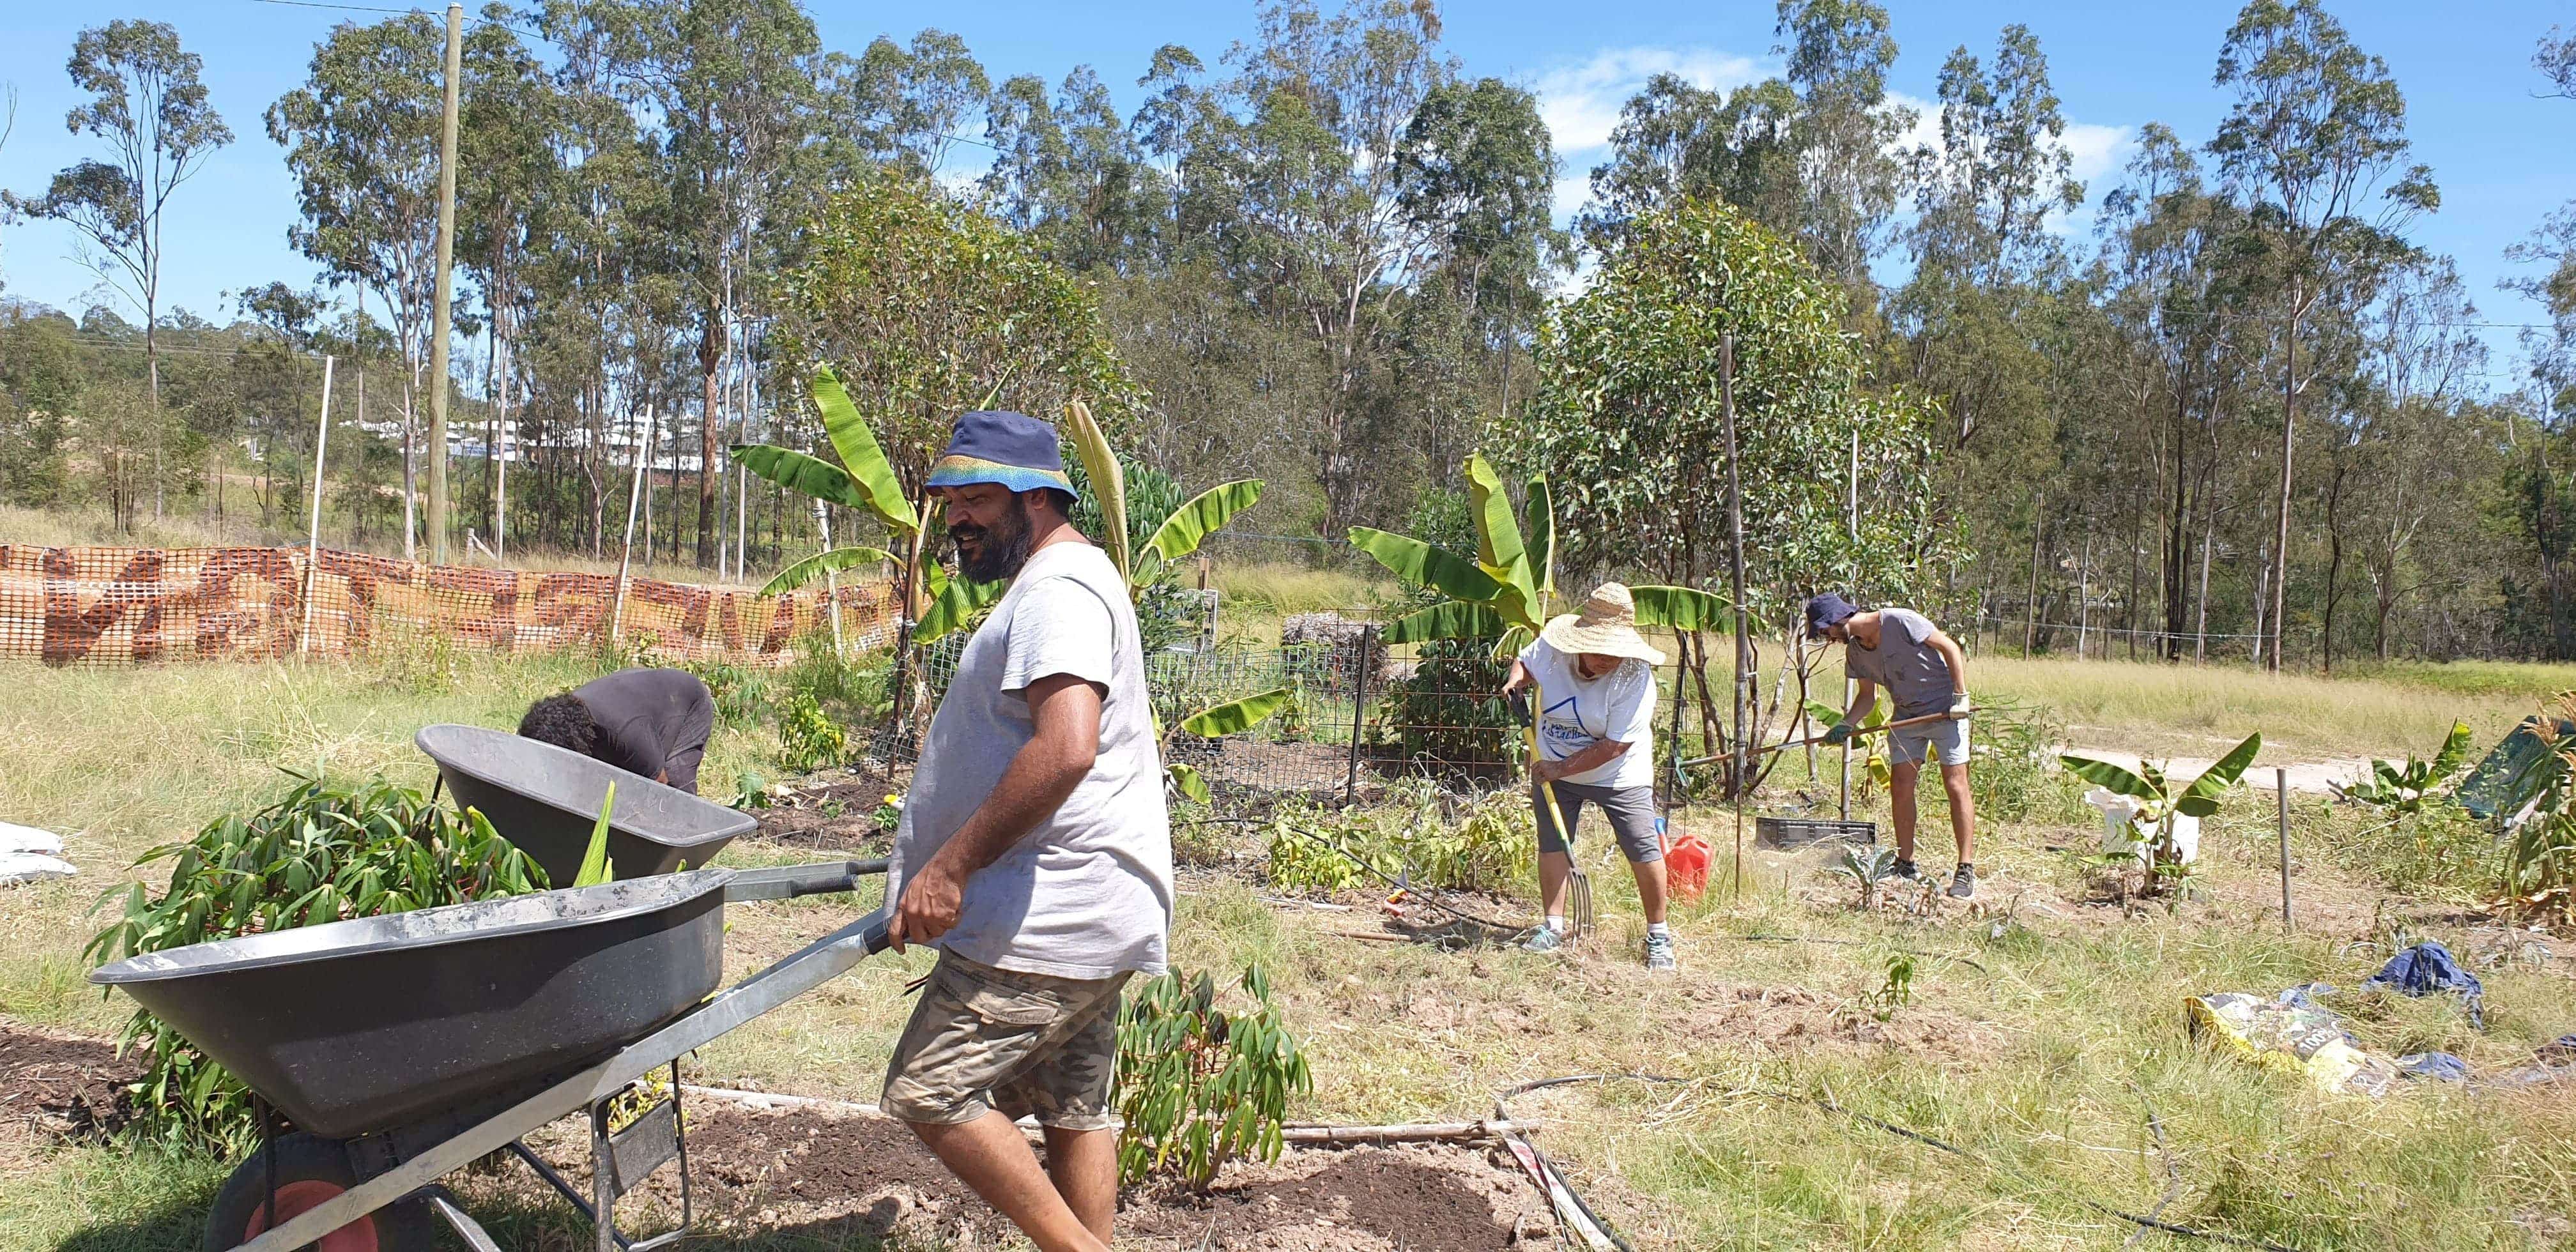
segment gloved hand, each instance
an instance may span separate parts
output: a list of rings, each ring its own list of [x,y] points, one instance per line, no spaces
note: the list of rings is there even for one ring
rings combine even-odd
[[[1954,701],[1948,713],[1949,718],[1953,720],[1967,720],[1971,715],[1971,699],[1967,692],[1962,691],[1955,694]]]
[[[1827,729],[1822,737],[1822,742],[1829,746],[1840,746],[1852,738],[1855,729],[1847,719],[1837,723]]]

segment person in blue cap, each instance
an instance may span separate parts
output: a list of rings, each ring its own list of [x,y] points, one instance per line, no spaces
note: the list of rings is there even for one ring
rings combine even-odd
[[[1857,682],[1854,700],[1842,719],[1826,731],[1826,744],[1846,742],[1876,701],[1879,687],[1887,688],[1893,707],[1893,721],[1946,713],[1948,720],[1889,731],[1890,799],[1897,846],[1896,875],[1911,880],[1920,878],[1916,864],[1917,782],[1922,763],[1936,751],[1949,803],[1958,864],[1947,894],[1964,900],[1974,896],[1974,802],[1968,777],[1970,704],[1964,653],[1958,644],[1920,613],[1892,606],[1864,612],[1839,594],[1827,592],[1810,598],[1805,609],[1808,636],[1845,643],[1845,673]]]
[[[1052,425],[1015,412],[967,412],[926,482],[941,504],[963,578],[1011,584],[966,645],[932,722],[897,832],[888,877],[893,947],[922,942],[941,952],[890,1060],[880,1107],[909,1124],[942,1163],[1046,1252],[1087,1252],[1110,1247],[1116,1198],[1118,1121],[1110,1094],[1121,993],[1131,976],[1163,974],[1174,895],[1162,772],[1132,601],[1120,572],[1068,519],[1074,497]],[[1014,1122],[1033,1114],[1044,1129],[1043,1168]]]

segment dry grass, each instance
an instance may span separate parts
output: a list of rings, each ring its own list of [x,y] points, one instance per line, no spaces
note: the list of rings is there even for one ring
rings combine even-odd
[[[2079,1196],[2137,1212],[2155,1206],[2171,1164],[2184,1183],[2166,1218],[2300,1247],[2520,1248],[2564,1245],[2576,1198],[2576,1107],[2559,1094],[2409,1085],[2382,1102],[2326,1095],[2188,1041],[2180,999],[2201,990],[2271,991],[2317,978],[2349,989],[2382,958],[2395,916],[2473,960],[2502,950],[2511,933],[2442,908],[2384,907],[2380,888],[2340,866],[2357,823],[2316,803],[2296,813],[2301,930],[2280,933],[2267,804],[2239,796],[2205,836],[2207,900],[2128,913],[2091,900],[2090,871],[2072,854],[2097,832],[2047,823],[1983,831],[1986,884],[1976,907],[1859,914],[1820,856],[1752,854],[1741,904],[1723,893],[1733,825],[1724,811],[1684,813],[1683,824],[1719,847],[1719,890],[1676,913],[1683,975],[1652,979],[1635,965],[1641,925],[1629,876],[1590,838],[1578,845],[1599,893],[1603,933],[1569,960],[1355,942],[1333,932],[1371,927],[1370,913],[1277,908],[1254,881],[1220,875],[1189,881],[1173,929],[1178,961],[1225,975],[1260,960],[1314,1058],[1317,1088],[1297,1117],[1372,1122],[1481,1117],[1507,1085],[1568,1072],[1645,1070],[1687,1082],[1567,1089],[1514,1102],[1588,1195],[1644,1248],[2118,1248],[2131,1230],[2079,1205]],[[571,660],[483,665],[444,677],[394,665],[0,672],[18,698],[0,717],[0,817],[74,830],[82,883],[10,894],[0,927],[0,1012],[102,1030],[120,1011],[81,990],[74,961],[86,903],[130,852],[269,792],[279,765],[386,771],[425,782],[409,730],[431,720],[505,721],[533,694],[581,676]],[[0,1244],[120,1252],[194,1247],[193,1221],[221,1168],[184,1152],[89,1147],[52,1150],[0,1170]],[[694,1078],[869,1100],[925,953],[874,961],[701,1052]],[[2443,1047],[2492,1072],[2576,1026],[2569,960],[2486,965],[2491,1031],[2477,1033],[2448,1005],[2337,997],[2364,1045],[2387,1051]],[[742,907],[729,915],[728,976],[738,977],[874,904],[863,896]],[[1921,1129],[1995,1163],[1972,1165],[1784,1096],[1806,1096]],[[1991,663],[1983,689],[2120,690],[2086,675]],[[1919,952],[1912,1001],[1879,1023],[1863,1003],[1903,948]],[[760,745],[720,737],[710,774],[738,769]],[[728,862],[776,862],[792,850],[744,842]],[[1837,945],[1755,942],[1753,933],[1822,936]],[[1528,913],[1527,901],[1496,901],[1485,912]],[[2178,721],[2199,704],[2165,694]]]

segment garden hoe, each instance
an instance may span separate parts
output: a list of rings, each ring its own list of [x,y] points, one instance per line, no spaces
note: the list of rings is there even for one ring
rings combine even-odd
[[[1884,723],[1875,727],[1856,727],[1850,738],[1854,740],[1867,736],[1896,729],[1950,720],[1951,715],[1945,711]],[[1805,739],[1789,740],[1752,749],[1747,755],[1747,760],[1775,752],[1825,743],[1825,736],[1817,735]],[[1731,758],[1734,753],[1722,753],[1679,761],[1675,765],[1676,770],[1715,763]]]
[[[1574,860],[1571,839],[1562,824],[1562,815],[1552,783],[1540,782],[1539,788],[1541,820],[1550,824],[1567,850],[1568,874],[1568,939],[1581,939],[1594,928],[1596,918],[1592,888],[1588,877]],[[1533,681],[1531,697],[1514,696],[1512,709],[1523,724],[1525,743],[1530,759],[1535,760],[1539,751],[1533,707],[1545,707],[1543,703],[1534,703],[1541,690]]]

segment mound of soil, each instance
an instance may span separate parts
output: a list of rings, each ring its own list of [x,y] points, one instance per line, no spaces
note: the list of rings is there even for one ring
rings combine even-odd
[[[1304,1252],[1496,1252],[1547,1240],[1552,1230],[1542,1203],[1520,1179],[1477,1152],[1453,1148],[1412,1147],[1290,1151],[1271,1166],[1236,1165],[1204,1197],[1179,1186],[1157,1185],[1126,1192],[1118,1219],[1120,1236],[1147,1246]],[[906,1128],[888,1119],[828,1109],[759,1110],[700,1098],[689,1103],[689,1156],[701,1231],[718,1236],[790,1234],[832,1244],[907,1236],[942,1240],[959,1249],[1017,1246],[1017,1232],[941,1166]],[[676,1176],[665,1169],[620,1218],[638,1232],[661,1229],[676,1212]],[[586,1151],[581,1136],[569,1130],[532,1136],[531,1145],[556,1163],[576,1188],[587,1188]],[[507,1169],[493,1180],[520,1199],[536,1199],[538,1186],[523,1170]]]
[[[25,1129],[56,1138],[102,1137],[124,1126],[132,1118],[130,1086],[142,1075],[139,1058],[118,1059],[112,1044],[100,1040],[48,1035],[0,1022],[0,1126]]]
[[[891,843],[891,835],[876,828],[874,816],[885,795],[902,790],[886,776],[835,774],[828,784],[795,791],[793,796],[757,812],[756,839],[794,847],[869,855],[881,854]]]

